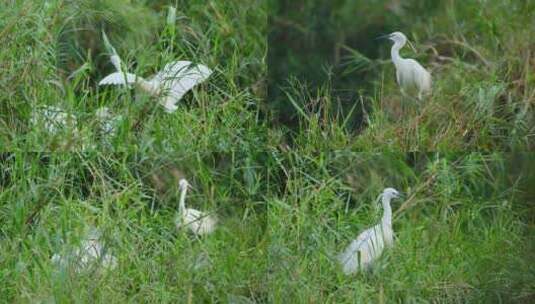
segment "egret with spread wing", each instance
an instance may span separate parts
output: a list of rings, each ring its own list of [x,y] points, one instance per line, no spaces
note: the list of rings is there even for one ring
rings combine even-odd
[[[201,64],[194,64],[189,61],[174,61],[169,63],[159,72],[147,80],[141,77],[123,70],[120,58],[115,50],[106,37],[105,33],[103,33],[104,41],[106,47],[111,54],[110,59],[117,71],[107,76],[100,81],[98,86],[105,85],[128,85],[135,84],[138,88],[147,93],[158,98],[160,103],[165,108],[165,112],[172,113],[178,108],[176,105],[187,92],[197,85],[203,82],[212,74],[212,70],[206,66]]]

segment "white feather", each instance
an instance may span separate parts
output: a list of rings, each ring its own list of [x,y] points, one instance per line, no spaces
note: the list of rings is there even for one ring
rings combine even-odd
[[[209,234],[213,232],[216,228],[217,222],[217,218],[207,213],[191,208],[185,208],[185,200],[187,189],[189,185],[185,179],[180,179],[179,186],[181,193],[179,204],[179,211],[175,219],[175,223],[177,230],[185,227],[195,234],[200,236]]]
[[[116,54],[113,54],[115,55],[110,56],[110,60],[112,64],[113,64],[116,69],[117,72],[121,72],[122,70],[121,65],[121,61],[120,57]]]
[[[186,208],[183,214],[179,215],[175,220],[175,224],[178,230],[182,228],[182,227],[186,227],[192,232],[197,235],[206,235],[211,233],[215,230],[217,222],[216,218],[208,214],[192,208]]]
[[[102,107],[96,110],[95,115],[100,125],[100,129],[102,133],[107,136],[113,137],[116,135],[117,131],[119,125],[123,119],[123,115],[113,115],[107,107]]]
[[[174,112],[177,108],[176,104],[178,103],[187,92],[197,85],[203,82],[212,74],[212,70],[202,64],[196,65],[189,61],[176,61],[167,64],[164,69],[155,75],[150,81],[159,85],[162,96],[160,96],[160,102],[168,113]]]
[[[375,261],[382,253],[385,246],[392,246],[394,233],[392,227],[392,213],[390,205],[391,199],[398,197],[399,193],[394,188],[386,188],[381,195],[384,212],[381,222],[373,227],[367,229],[358,235],[357,239],[353,240],[345,250],[336,257],[342,268],[343,272],[348,275],[356,272],[360,269],[365,270],[369,270],[373,265]]]
[[[213,73],[207,66],[200,64],[196,65],[189,61],[181,61],[175,61],[167,64],[162,71],[155,75],[152,81],[159,83],[162,94],[160,101],[166,112],[171,113],[175,111],[178,107],[176,105],[189,90],[206,80]]]
[[[133,74],[130,73],[114,72],[101,80],[98,85],[100,86],[105,85],[127,85],[136,83],[137,76]]]
[[[73,250],[69,250],[66,254],[62,255],[57,253],[52,256],[51,262],[62,268],[66,268],[72,265],[76,272],[80,272],[95,264],[98,264],[106,269],[114,269],[117,265],[117,261],[116,257],[110,254],[102,244],[100,240],[100,233],[96,228],[91,228],[88,234],[84,238],[81,243],[80,246]]]

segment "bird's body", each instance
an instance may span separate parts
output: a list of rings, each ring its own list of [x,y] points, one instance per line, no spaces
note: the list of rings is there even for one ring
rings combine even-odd
[[[78,133],[76,116],[72,114],[68,113],[62,109],[58,107],[52,106],[45,106],[35,110],[32,114],[31,119],[31,123],[37,126],[41,124],[49,133],[56,134],[63,130],[68,129],[72,129],[74,134]]]
[[[117,134],[117,130],[120,124],[123,119],[123,115],[113,115],[107,107],[99,107],[95,112],[95,117],[97,118],[99,125],[101,134],[107,137],[113,137]]]
[[[95,228],[91,228],[78,247],[73,250],[72,249],[63,254],[59,254],[57,253],[52,256],[51,261],[58,266],[62,268],[73,266],[76,272],[80,272],[93,265],[97,264],[106,269],[114,269],[117,265],[117,258],[107,251],[104,245],[102,244],[101,239],[100,231]]]
[[[186,227],[195,234],[200,236],[205,235],[212,233],[215,229],[217,224],[217,219],[216,217],[201,211],[191,208],[185,208],[185,200],[187,189],[189,185],[185,179],[182,179],[179,183],[181,194],[179,204],[179,211],[175,219],[175,224],[178,230],[179,229]]]
[[[134,84],[141,90],[149,94],[158,98],[160,103],[168,113],[172,113],[178,108],[176,105],[187,92],[197,85],[203,82],[212,74],[212,70],[201,64],[194,64],[189,61],[174,61],[169,63],[159,72],[150,78],[145,79],[122,69],[121,60],[117,53],[103,33],[105,43],[107,48],[112,54],[110,59],[117,71],[107,76],[100,81],[98,85],[130,85]]]
[[[417,95],[420,100],[426,95],[430,93],[432,83],[431,74],[416,61],[413,59],[402,58],[399,53],[400,49],[407,43],[407,39],[403,33],[399,32],[395,32],[385,37],[395,42],[391,49],[391,58],[396,70],[396,78],[401,90],[404,94],[407,92],[416,91]]]
[[[217,222],[213,217],[205,213],[195,209],[191,208],[186,208],[183,213],[180,217],[176,219],[176,225],[178,229],[185,226],[191,230],[194,234],[201,235],[211,234],[214,230]]]
[[[385,247],[390,247],[393,245],[394,233],[392,227],[392,212],[390,204],[391,199],[398,197],[399,193],[394,188],[386,188],[381,195],[383,210],[383,215],[381,222],[372,227],[367,229],[358,235],[357,239],[353,240],[347,248],[343,252],[338,255],[338,260],[345,274],[352,274],[356,272],[360,269],[364,270],[368,270],[372,267],[374,262],[382,253]]]

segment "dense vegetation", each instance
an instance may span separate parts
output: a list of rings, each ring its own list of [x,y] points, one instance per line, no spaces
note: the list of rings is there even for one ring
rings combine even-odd
[[[274,152],[286,177],[286,187],[282,194],[269,202],[268,227],[270,234],[269,261],[271,273],[269,279],[270,300],[274,303],[351,303],[358,302],[381,303],[411,303],[415,302],[462,303],[531,302],[535,294],[535,271],[532,262],[535,257],[534,220],[535,193],[532,188],[534,161],[532,154],[437,154],[356,153],[350,148],[327,147],[299,142],[299,148],[290,153]],[[382,212],[380,205],[374,202],[384,187],[394,187],[406,193],[406,198],[393,204],[394,214],[395,247],[385,253],[371,273],[345,276],[336,263],[335,255],[342,250],[364,229],[376,223]],[[332,151],[315,153],[319,150]]]
[[[0,3],[0,176],[0,302],[62,303],[125,302],[188,303],[517,302],[532,302],[535,296],[535,191],[535,154],[526,151],[534,148],[535,48],[534,1],[403,1],[395,0],[277,1],[125,0],[31,1],[9,0]],[[104,30],[131,72],[148,77],[173,59],[205,64],[215,71],[209,79],[184,97],[175,113],[167,114],[154,98],[133,89],[97,86],[98,81],[113,70],[101,36]],[[371,273],[344,276],[332,258],[363,229],[375,223],[381,212],[374,200],[384,187],[394,187],[407,195],[394,204],[395,246],[383,255]],[[404,48],[403,55],[414,57],[432,70],[435,83],[433,96],[420,104],[400,97],[389,58],[389,43],[374,41],[373,37],[396,30],[404,31],[419,49],[416,54]],[[51,257],[66,247],[78,247],[90,227],[101,229],[108,251],[117,258],[117,269],[108,272],[98,267],[80,272],[54,264]],[[177,179],[184,177],[192,184],[187,205],[216,214],[220,220],[215,234],[200,238],[174,226],[178,200]],[[76,116],[76,130],[69,125],[55,133],[31,122],[35,111],[46,105],[59,107]],[[103,105],[122,118],[116,136],[104,135],[94,112]],[[176,20],[167,21],[168,6],[177,6]],[[441,150],[434,153],[405,153],[409,150]],[[478,153],[459,150],[501,150]]]
[[[35,1],[7,1],[0,2],[0,88],[0,146],[3,151],[22,151],[4,155],[1,165],[0,202],[0,302],[96,302],[187,302],[225,302],[248,298],[259,301],[266,298],[266,206],[262,199],[272,188],[263,180],[266,175],[265,160],[266,124],[260,120],[259,107],[264,94],[266,12],[261,1],[131,1],[127,0]],[[186,95],[174,114],[166,114],[153,97],[120,87],[97,87],[98,80],[114,70],[102,40],[103,30],[131,71],[147,77],[172,60],[188,60],[209,66],[214,72],[207,82]],[[50,258],[64,246],[78,244],[89,226],[97,226],[109,242],[111,252],[118,258],[118,270],[100,274],[58,271]],[[221,225],[215,234],[200,241],[188,233],[176,231],[173,220],[178,201],[177,187],[178,177],[186,177],[195,189],[190,191],[188,206],[214,212],[221,218]],[[77,116],[78,133],[66,127],[54,135],[42,126],[30,124],[33,111],[45,105],[60,107]],[[125,116],[115,137],[108,139],[102,137],[94,113],[100,106],[108,106],[113,114]],[[168,5],[177,6],[176,22],[167,23]],[[208,267],[194,269],[199,256],[208,261]],[[47,153],[32,154],[27,151],[42,151]]]
[[[375,150],[394,149],[427,151],[439,149],[443,151],[464,149],[489,150],[533,149],[535,145],[535,73],[535,3],[531,1],[402,1],[396,0],[362,1],[341,0],[337,1],[273,1],[269,24],[269,104],[274,113],[273,121],[287,127],[290,133],[310,128],[312,120],[330,133],[333,128],[340,128],[341,136],[350,138],[358,150]],[[415,58],[431,71],[433,78],[433,96],[422,103],[402,96],[396,83],[394,68],[390,61],[390,42],[374,40],[377,36],[394,31],[403,31],[418,49],[416,54],[408,48],[402,49],[402,56]]]

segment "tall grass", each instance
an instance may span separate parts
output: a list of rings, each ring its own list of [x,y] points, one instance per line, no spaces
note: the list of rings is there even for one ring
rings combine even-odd
[[[319,302],[323,303],[384,302],[442,302],[447,303],[486,302],[528,302],[533,296],[533,281],[535,274],[531,265],[535,243],[532,236],[533,228],[525,215],[533,212],[533,199],[518,195],[527,188],[519,188],[508,181],[507,164],[513,156],[501,154],[389,154],[355,153],[347,148],[317,153],[302,150],[280,157],[281,166],[286,174],[287,183],[280,195],[270,201],[269,223],[270,239],[269,261],[270,267],[270,300],[275,303],[295,302],[300,303]],[[395,245],[380,258],[371,273],[345,277],[338,266],[335,257],[360,231],[376,223],[381,214],[380,205],[373,202],[384,187],[394,187],[406,193],[407,199],[393,205],[394,217]]]
[[[287,31],[284,43],[270,44],[270,59],[267,63],[267,4],[263,1],[111,1],[22,1],[10,0],[0,3],[0,148],[0,236],[0,299],[4,302],[310,303],[405,302],[529,302],[535,295],[533,210],[533,154],[437,152],[433,153],[403,153],[399,150],[517,150],[533,148],[533,43],[530,1],[487,1],[484,7],[452,1],[413,1],[401,9],[379,5],[398,1],[338,2],[278,2],[290,17],[271,16],[271,30]],[[154,98],[124,87],[97,87],[98,81],[113,70],[101,39],[104,30],[131,72],[148,77],[173,59],[205,64],[215,71],[207,81],[187,94],[174,114],[165,113]],[[396,244],[382,256],[372,273],[343,276],[332,257],[382,214],[373,201],[386,185],[407,193],[407,198],[394,205]],[[399,24],[420,49],[416,57],[434,71],[434,95],[422,104],[399,97],[386,46],[367,43],[373,35],[399,29]],[[53,254],[80,243],[91,225],[100,228],[109,252],[118,258],[117,270],[80,272],[59,268],[50,261]],[[199,239],[173,226],[178,201],[177,182],[183,176],[195,187],[189,192],[187,206],[217,214],[220,221],[215,234]],[[44,105],[58,106],[77,116],[78,132],[69,127],[55,135],[29,122],[33,112]],[[95,111],[103,105],[124,118],[115,137],[107,138],[100,132]],[[168,5],[177,7],[176,22],[167,23]],[[273,61],[272,54],[285,57],[288,50],[291,60]],[[323,11],[311,23],[307,16]],[[331,61],[318,62],[326,52]],[[310,47],[320,42],[321,52]],[[315,35],[324,29],[327,35]]]
[[[0,299],[7,302],[195,302],[261,301],[267,297],[265,278],[267,264],[265,232],[267,209],[262,197],[271,191],[264,179],[271,169],[264,167],[267,126],[261,119],[259,104],[264,94],[266,17],[262,2],[148,1],[3,1],[0,5],[0,62],[2,73],[0,80],[0,146],[2,151],[22,151],[3,155],[1,163],[0,200]],[[166,114],[154,98],[120,87],[97,87],[98,81],[113,70],[101,39],[104,30],[130,70],[141,76],[150,76],[172,60],[188,60],[208,66],[215,71],[208,81],[185,96],[175,114]],[[50,257],[65,246],[77,246],[89,225],[102,230],[111,252],[118,258],[118,270],[86,274],[58,270],[51,262]],[[178,177],[186,177],[195,188],[190,193],[187,205],[216,214],[222,220],[215,234],[200,240],[184,232],[176,231],[173,222],[178,200]],[[30,123],[31,112],[44,105],[58,106],[76,115],[79,133],[68,128],[56,135]],[[113,113],[124,117],[116,137],[106,140],[100,133],[94,112],[101,106],[108,106]],[[166,23],[168,5],[177,6],[177,23]]]
[[[462,150],[530,150],[534,148],[535,123],[533,109],[535,95],[533,78],[534,62],[534,22],[532,16],[535,9],[531,1],[493,1],[482,4],[474,2],[438,1],[431,3],[419,1],[377,1],[366,3],[343,1],[328,4],[313,1],[307,4],[300,2],[274,5],[270,26],[270,71],[272,121],[295,130],[301,124],[300,130],[313,128],[309,119],[304,120],[299,108],[311,108],[310,118],[318,113],[329,118],[326,124],[336,124],[343,128],[341,136],[352,138],[356,149],[365,151],[389,148],[403,151]],[[422,102],[402,96],[396,83],[394,66],[389,62],[390,43],[374,40],[378,35],[400,30],[404,32],[417,47],[417,54],[404,48],[402,56],[415,58],[431,71],[433,78],[433,95]],[[354,124],[342,124],[346,119],[334,119],[341,114]],[[297,77],[299,86],[305,86],[305,94],[293,79]],[[295,102],[289,102],[289,93]]]

